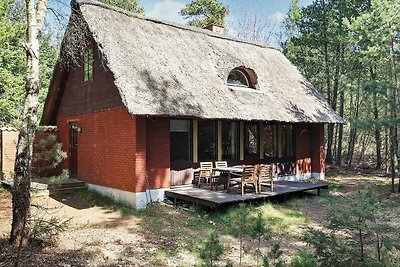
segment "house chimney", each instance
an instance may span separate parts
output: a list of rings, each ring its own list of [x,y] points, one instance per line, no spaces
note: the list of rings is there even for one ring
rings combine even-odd
[[[223,34],[224,34],[224,28],[225,27],[214,24],[210,24],[206,26],[202,29],[206,29],[216,33]]]

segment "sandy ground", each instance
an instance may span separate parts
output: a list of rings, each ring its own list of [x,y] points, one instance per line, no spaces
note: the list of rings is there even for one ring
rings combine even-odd
[[[123,217],[119,212],[97,206],[78,195],[66,195],[64,196],[34,198],[32,202],[48,208],[47,213],[33,208],[32,213],[34,217],[39,216],[43,217],[55,216],[63,220],[70,220],[67,231],[61,234],[57,244],[51,247],[24,248],[21,259],[21,266],[194,266],[200,262],[195,254],[196,239],[203,238],[207,235],[206,231],[189,229],[179,223],[190,220],[195,222],[195,216],[200,216],[193,213],[162,204],[152,207],[147,217],[138,215],[134,213]],[[11,195],[6,191],[0,188],[0,241],[0,266],[11,266],[15,254],[14,250],[7,245],[6,241],[10,232],[11,218]],[[346,186],[340,190],[331,192],[331,194],[349,194],[368,184],[376,186],[388,183],[388,179],[383,177],[363,178],[337,176],[329,179]],[[325,200],[323,196],[309,198],[306,205],[296,207],[310,218],[310,226],[318,228],[324,227],[326,210],[321,203]],[[303,243],[296,238],[279,236],[273,238],[273,242],[263,243],[264,251],[274,242],[280,242],[283,249],[288,255],[304,247]],[[225,254],[223,262],[230,260],[238,262],[238,240],[229,236],[222,236],[222,242],[230,244],[230,248]],[[253,266],[254,248],[247,251],[243,266]],[[250,241],[245,240],[245,247],[252,248]],[[399,194],[395,194],[390,197],[400,200]],[[388,194],[386,186],[381,194]],[[152,212],[158,214],[152,217]]]

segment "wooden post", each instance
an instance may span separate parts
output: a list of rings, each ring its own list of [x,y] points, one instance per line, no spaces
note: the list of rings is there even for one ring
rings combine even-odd
[[[198,138],[197,140],[198,134],[197,120],[193,120],[192,125],[193,130],[192,134],[193,146],[193,155],[192,153],[193,162],[198,162]]]
[[[217,124],[217,160],[222,160],[222,121],[218,121]]]
[[[239,130],[240,142],[240,160],[244,160],[244,123],[245,122],[241,121],[239,126],[240,126]]]

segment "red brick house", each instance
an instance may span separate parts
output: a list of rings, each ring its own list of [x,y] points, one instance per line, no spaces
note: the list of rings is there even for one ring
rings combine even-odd
[[[194,169],[200,161],[227,160],[230,165],[237,164],[274,163],[280,179],[324,178],[324,124],[342,122],[321,95],[299,72],[280,51],[273,48],[221,35],[211,31],[178,25],[136,15],[92,1],[78,1],[78,14],[87,25],[92,37],[92,44],[86,48],[80,67],[74,69],[56,68],[45,106],[42,124],[59,126],[59,138],[69,155],[65,165],[73,175],[85,180],[88,187],[126,202],[135,207],[144,207],[151,193],[151,200],[164,198],[164,189],[174,185],[191,183]],[[72,41],[64,38],[64,44]]]

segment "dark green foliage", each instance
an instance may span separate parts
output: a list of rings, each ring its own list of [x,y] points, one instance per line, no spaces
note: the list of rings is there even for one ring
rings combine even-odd
[[[328,210],[329,232],[324,232],[317,229],[310,229],[305,233],[304,241],[313,247],[319,263],[323,266],[381,266],[385,262],[389,262],[394,260],[391,253],[392,249],[399,249],[400,245],[398,242],[400,239],[399,231],[390,223],[390,213],[385,202],[379,199],[377,195],[369,188],[365,192],[361,192],[354,196],[348,196],[344,197],[340,200],[331,202]]]
[[[229,14],[229,9],[217,0],[194,0],[185,6],[179,13],[187,19],[190,19],[188,23],[189,25],[202,28],[208,25],[213,24],[221,26],[225,26],[225,17]]]
[[[243,266],[242,265],[243,241],[244,237],[249,236],[252,234],[252,224],[250,220],[249,221],[250,209],[251,207],[245,206],[247,205],[240,204],[239,208],[236,211],[236,215],[232,218],[230,226],[229,225],[230,232],[232,235],[239,238],[239,247],[240,245],[239,253],[240,261],[239,266]]]
[[[317,263],[315,257],[310,253],[304,250],[300,251],[292,258],[290,265],[290,267],[317,267]]]
[[[44,171],[55,168],[62,162],[67,158],[66,152],[62,151],[62,144],[57,142],[57,135],[50,134],[46,139],[43,139],[34,145],[36,153],[34,155],[33,162],[36,163],[39,169],[38,172]]]
[[[8,0],[0,2],[0,92],[0,126],[19,126],[18,123],[25,97],[25,88],[26,58],[25,50],[23,49],[22,44],[25,40],[26,34],[26,28],[25,7],[23,3],[19,1],[11,1]],[[57,39],[49,33],[44,32],[41,37],[40,59],[41,69],[41,85],[38,115],[40,118],[43,107],[55,63],[57,58],[58,46]]]
[[[256,266],[259,266],[259,257],[261,254],[261,240],[264,239],[269,239],[271,236],[271,231],[268,229],[264,219],[261,212],[258,212],[257,217],[253,219],[253,220],[250,231],[250,236],[255,239],[257,240],[256,262]]]
[[[278,244],[274,244],[269,252],[263,258],[263,267],[281,267],[285,266],[285,264],[281,259],[283,252],[280,248],[280,245]]]
[[[199,252],[201,259],[205,260],[206,266],[213,266],[213,261],[218,260],[223,253],[224,251],[224,247],[219,240],[218,233],[216,229],[212,229],[214,230],[211,230],[210,234],[207,240],[202,242],[199,247]]]
[[[398,69],[400,56],[398,48],[399,42],[398,34],[400,30],[400,2],[396,0],[379,1],[375,0],[320,0],[300,9],[298,1],[294,0],[288,14],[285,25],[286,31],[289,38],[283,45],[283,50],[286,56],[299,67],[302,73],[324,94],[332,108],[345,118],[348,123],[344,125],[327,125],[327,148],[326,159],[327,163],[342,164],[342,157],[349,166],[354,163],[364,164],[364,154],[374,154],[377,168],[390,166],[393,178],[395,176],[393,159],[397,149],[399,139],[395,130],[395,125],[399,125],[399,112],[398,105],[400,98],[399,73]]]
[[[140,14],[144,14],[144,10],[143,7],[140,6],[140,0],[100,0],[100,2],[102,2],[106,4],[112,5],[128,11],[133,12]]]
[[[21,108],[25,94],[24,87],[25,83],[24,76],[26,71],[24,50],[21,45],[25,37],[26,24],[20,12],[22,7],[16,4],[12,1],[7,0],[0,2],[0,88],[0,127],[2,126],[15,125],[21,110]]]

